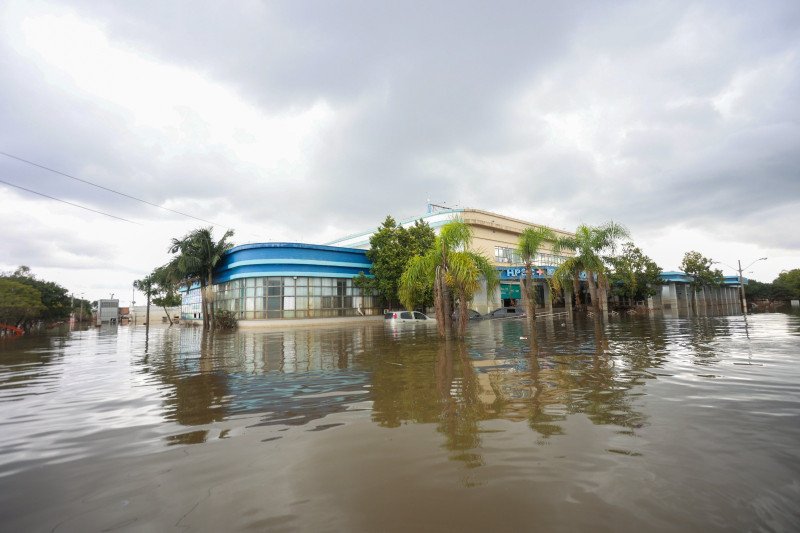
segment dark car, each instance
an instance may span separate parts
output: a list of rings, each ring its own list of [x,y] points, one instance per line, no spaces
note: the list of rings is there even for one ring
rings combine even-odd
[[[469,320],[473,320],[480,319],[483,317],[480,313],[472,309],[468,309],[467,312]],[[457,309],[452,316],[453,320],[458,320],[461,312]]]
[[[504,307],[493,310],[487,317],[494,318],[502,318],[521,317],[525,316],[525,312],[523,308],[515,307]]]

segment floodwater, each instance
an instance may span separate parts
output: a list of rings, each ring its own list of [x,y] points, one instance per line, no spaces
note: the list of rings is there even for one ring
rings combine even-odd
[[[612,318],[608,323],[539,319],[533,335],[520,319],[473,322],[465,342],[439,342],[434,325],[389,326],[382,321],[335,327],[253,331],[208,335],[192,327],[158,327],[122,326],[0,340],[0,528],[4,531],[446,531],[798,531],[800,521],[800,315],[776,313],[747,316]]]

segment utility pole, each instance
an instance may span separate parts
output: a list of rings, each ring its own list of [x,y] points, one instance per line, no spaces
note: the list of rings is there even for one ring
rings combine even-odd
[[[742,311],[745,316],[747,313],[747,308],[745,288],[744,285],[743,270],[745,270],[754,264],[759,261],[766,260],[766,256],[761,258],[757,259],[751,263],[743,269],[741,265],[741,259],[738,260],[738,270],[740,291]]]
[[[743,314],[747,315],[747,309],[745,292],[743,280],[743,270],[741,266],[741,261],[739,258],[738,262],[738,266],[739,282],[740,289],[741,305]]]

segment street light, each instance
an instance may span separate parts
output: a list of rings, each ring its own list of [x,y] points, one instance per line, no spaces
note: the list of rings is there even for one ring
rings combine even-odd
[[[767,260],[767,257],[763,257],[755,260],[748,265],[742,269],[740,258],[738,261],[738,268],[733,267],[724,263],[717,261],[712,262],[714,263],[718,263],[738,271],[738,275],[740,291],[741,302],[742,310],[743,314],[747,315],[747,308],[745,290],[743,280],[743,271],[747,269],[758,261]]]

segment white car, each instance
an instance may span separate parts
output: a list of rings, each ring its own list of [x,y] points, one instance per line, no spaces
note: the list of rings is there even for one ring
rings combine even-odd
[[[434,321],[436,320],[429,317],[423,313],[416,311],[394,310],[396,311],[388,311],[384,313],[384,319],[395,322],[411,322]]]

